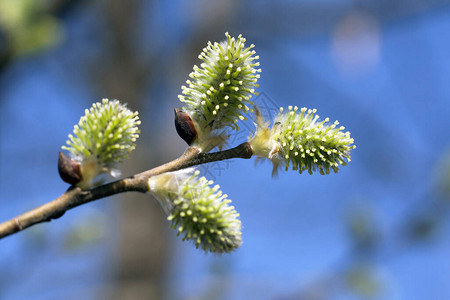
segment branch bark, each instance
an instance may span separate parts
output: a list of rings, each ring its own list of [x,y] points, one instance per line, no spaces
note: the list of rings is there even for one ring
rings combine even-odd
[[[68,210],[81,205],[100,199],[117,194],[131,191],[145,193],[149,190],[147,182],[150,177],[164,173],[178,170],[206,163],[219,161],[234,158],[242,158],[246,159],[251,158],[252,154],[251,146],[245,142],[232,149],[210,153],[201,153],[196,147],[189,147],[182,156],[170,162],[138,174],[84,191],[78,187],[72,186],[63,194],[54,200],[7,221],[0,224],[0,239],[18,232],[33,225],[59,218]]]

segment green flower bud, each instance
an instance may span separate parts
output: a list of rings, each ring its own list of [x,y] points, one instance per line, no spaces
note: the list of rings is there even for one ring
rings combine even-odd
[[[221,193],[218,185],[212,186],[213,182],[208,180],[204,177],[198,178],[199,170],[190,176],[188,175],[191,170],[184,171],[171,172],[149,178],[149,189],[158,199],[168,215],[168,220],[172,222],[171,227],[176,230],[178,235],[183,235],[183,240],[191,240],[197,247],[201,247],[204,251],[217,253],[230,252],[241,246],[241,223],[238,218],[239,214],[236,211],[233,206],[228,206],[231,202],[226,194]]]
[[[182,110],[190,115],[195,125],[198,135],[193,145],[206,152],[217,146],[222,146],[228,137],[220,132],[227,127],[238,130],[237,121],[246,119],[245,114],[252,110],[248,107],[252,105],[250,99],[252,95],[256,95],[254,88],[258,87],[257,82],[261,70],[256,68],[259,64],[258,59],[252,45],[245,47],[245,39],[240,34],[237,39],[226,33],[227,40],[220,43],[213,43],[209,42],[207,46],[199,56],[203,62],[199,67],[194,65],[194,71],[190,74],[191,80],[186,80],[187,86],[182,86],[182,94],[178,97],[185,105]]]
[[[139,136],[139,131],[137,127],[140,123],[137,112],[132,112],[117,100],[112,100],[104,99],[100,102],[94,103],[90,109],[85,109],[85,114],[74,128],[73,135],[69,134],[68,146],[62,146],[62,148],[70,152],[72,160],[81,164],[80,165],[82,180],[77,185],[83,188],[87,188],[91,186],[92,180],[99,174],[108,172],[113,174],[118,172],[117,168],[118,164],[128,157],[128,155],[135,147],[136,140]]]
[[[289,106],[288,111],[284,113],[282,108],[280,108],[280,114],[275,118],[273,127],[269,129],[269,124],[264,123],[260,114],[257,112],[257,129],[253,137],[249,139],[254,155],[263,158],[269,158],[274,164],[274,174],[280,164],[284,164],[287,171],[291,165],[293,170],[297,170],[301,173],[306,170],[311,174],[317,170],[322,174],[329,174],[331,169],[336,173],[339,169],[339,165],[345,166],[350,160],[350,150],[357,147],[353,144],[354,140],[350,136],[350,132],[342,132],[345,128],[336,121],[330,125],[325,123],[329,122],[329,118],[319,122],[319,117],[316,113],[316,109],[301,108]]]

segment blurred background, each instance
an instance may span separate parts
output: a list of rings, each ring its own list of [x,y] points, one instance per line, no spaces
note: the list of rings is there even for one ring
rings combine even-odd
[[[320,116],[339,121],[351,132],[357,146],[352,155],[352,162],[338,173],[325,176],[282,172],[278,178],[271,178],[270,163],[254,166],[254,160],[235,160],[202,166],[202,173],[219,184],[230,197],[241,216],[244,242],[241,248],[229,255],[207,255],[177,238],[158,203],[148,195],[132,194],[111,197],[71,210],[60,219],[40,225],[0,241],[0,299],[340,299],[450,299],[450,1],[436,0],[207,1],[140,1],[0,0],[0,221],[6,220],[57,197],[69,187],[59,179],[57,171],[58,152],[86,108],[102,98],[118,98],[140,112],[142,133],[136,149],[123,167],[124,176],[137,173],[178,157],[187,146],[176,134],[173,124],[173,108],[182,106],[177,97],[194,64],[200,63],[197,56],[208,41],[222,41],[226,31],[235,36],[242,33],[250,44],[254,42],[261,64],[260,95],[254,99],[268,116],[281,106],[294,105],[317,109]],[[249,123],[233,139],[234,146],[244,141],[254,127]]]

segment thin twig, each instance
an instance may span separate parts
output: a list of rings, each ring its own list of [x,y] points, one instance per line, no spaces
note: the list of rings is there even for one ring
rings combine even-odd
[[[246,142],[234,148],[222,151],[211,153],[201,153],[196,147],[189,147],[182,156],[170,162],[138,174],[84,191],[77,187],[72,186],[66,192],[56,199],[5,222],[0,224],[0,239],[20,231],[38,223],[47,222],[60,217],[69,209],[103,198],[120,193],[132,191],[144,193],[148,192],[148,179],[153,176],[167,172],[174,171],[206,163],[224,160],[234,158],[242,158],[249,159],[252,155],[252,150],[249,144]]]

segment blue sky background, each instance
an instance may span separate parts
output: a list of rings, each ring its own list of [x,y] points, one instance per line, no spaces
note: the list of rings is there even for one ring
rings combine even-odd
[[[320,116],[336,119],[351,132],[356,144],[351,163],[336,174],[325,176],[282,172],[278,178],[271,178],[271,167],[268,163],[256,166],[253,160],[236,160],[200,167],[201,171],[214,179],[230,197],[241,216],[244,244],[234,254],[218,256],[207,255],[177,238],[174,231],[168,231],[173,249],[165,284],[168,299],[446,299],[450,297],[450,229],[448,219],[448,196],[439,191],[450,149],[450,5],[445,1],[393,1],[385,5],[380,1],[243,1],[233,6],[232,18],[211,37],[196,36],[204,45],[211,38],[222,39],[226,31],[233,35],[243,34],[249,43],[254,43],[261,62],[260,96],[254,99],[268,112],[281,106],[294,105],[317,109]],[[101,94],[86,74],[92,61],[102,56],[101,40],[109,35],[91,5],[84,2],[59,18],[64,34],[60,42],[36,54],[17,57],[0,72],[0,220],[5,220],[59,196],[68,186],[59,179],[56,166],[58,152],[86,107],[104,97],[116,97]],[[105,295],[115,263],[121,223],[117,198],[112,197],[74,209],[56,221],[41,225],[0,241],[0,299],[96,299]],[[158,104],[143,104],[141,131],[157,129],[152,145],[137,145],[150,149],[169,149],[161,156],[166,162],[182,153],[185,147],[173,128],[173,107],[180,106],[177,96],[201,48],[190,51],[180,51],[201,28],[214,20],[202,1],[169,1],[143,5],[134,46],[135,55],[145,60],[149,53],[158,60],[156,75],[149,79],[143,98],[160,98]],[[243,126],[244,132],[235,137],[236,144],[246,139],[252,126]],[[74,238],[80,232],[88,236],[87,241]]]

